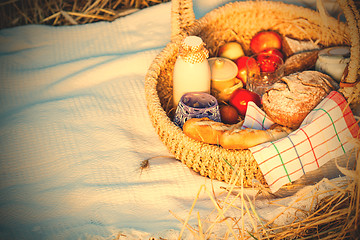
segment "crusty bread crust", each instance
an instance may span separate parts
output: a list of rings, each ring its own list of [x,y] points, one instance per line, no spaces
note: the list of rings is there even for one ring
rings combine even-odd
[[[274,124],[270,129],[266,130],[258,130],[249,128],[243,129],[234,129],[224,132],[221,136],[220,141],[220,145],[225,148],[230,149],[247,149],[254,146],[267,142],[271,141],[275,141],[282,138],[287,136],[291,131],[290,129],[276,124]]]
[[[220,138],[222,134],[226,131],[230,129],[230,125],[225,124],[220,122],[216,122],[211,120],[208,118],[193,118],[186,121],[183,126],[183,132],[188,136],[196,140],[204,142],[210,144],[220,144]]]
[[[312,41],[303,41],[290,38],[285,36],[284,38],[283,36],[282,48],[283,52],[286,56],[287,57],[291,56],[294,54],[303,52],[311,50],[320,49],[320,47]]]
[[[224,124],[219,122],[216,122],[207,118],[194,118],[185,122],[183,129],[184,133],[191,138],[205,143],[221,145],[223,147],[227,149],[247,149],[254,146],[265,142],[272,141],[282,138],[288,135],[291,131],[290,129],[279,125],[275,124],[268,130],[259,130],[247,128],[245,129],[241,129],[242,123],[231,125]]]
[[[247,128],[247,129],[236,130],[230,131],[225,132],[221,137],[220,141],[220,145],[228,149],[246,149],[259,144],[266,142],[271,141],[271,135],[267,132],[268,131],[251,129]]]
[[[308,69],[314,69],[315,67],[316,62],[318,58],[318,54],[321,50],[311,50],[313,51],[308,51],[295,54],[286,59],[285,63],[284,74],[285,76],[289,75],[293,73],[304,71]]]
[[[332,91],[339,88],[338,84],[329,76],[320,72],[314,71],[305,71],[299,72],[284,77],[278,82],[273,85],[262,97],[262,106],[267,115],[275,122],[279,124],[293,129],[298,128],[310,111],[324,98]]]

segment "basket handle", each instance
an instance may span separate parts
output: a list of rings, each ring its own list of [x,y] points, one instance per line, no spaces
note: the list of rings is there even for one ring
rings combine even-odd
[[[171,40],[175,40],[180,35],[183,30],[189,27],[193,24],[195,20],[195,16],[193,8],[193,4],[192,0],[172,0],[171,13]]]
[[[354,87],[358,82],[357,76],[359,71],[360,51],[360,29],[359,31],[360,25],[360,18],[358,9],[357,9],[353,0],[337,0],[337,1],[342,9],[346,19],[349,30],[350,40],[351,45],[350,52],[351,55],[349,64],[347,68],[347,76],[345,76],[340,84],[343,87]]]

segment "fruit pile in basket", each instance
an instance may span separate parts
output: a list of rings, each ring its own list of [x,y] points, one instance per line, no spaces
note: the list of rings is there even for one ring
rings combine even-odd
[[[226,58],[235,62],[238,70],[236,77],[238,79],[242,82],[243,88],[238,88],[233,92],[228,101],[220,101],[221,105],[220,104],[221,118],[223,123],[229,124],[233,124],[242,120],[246,113],[248,101],[252,101],[260,107],[261,105],[261,95],[255,93],[249,86],[248,77],[260,74],[260,72],[271,73],[275,72],[279,68],[284,66],[285,59],[286,55],[283,52],[283,39],[277,32],[269,30],[259,32],[250,40],[250,47],[251,51],[254,56],[246,56],[239,42],[228,42],[220,47],[218,53],[218,57]],[[279,80],[284,73],[282,73],[278,77]],[[292,53],[286,52],[289,56]]]

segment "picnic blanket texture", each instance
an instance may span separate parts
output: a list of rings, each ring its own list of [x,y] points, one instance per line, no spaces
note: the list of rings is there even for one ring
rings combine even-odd
[[[227,184],[200,176],[172,156],[156,134],[152,125],[147,111],[144,91],[144,79],[151,62],[170,40],[170,22],[171,2],[150,7],[111,22],[101,22],[76,26],[60,26],[29,25],[0,30],[0,239],[148,239],[152,236],[175,239],[183,225],[174,215],[185,220],[201,185],[205,185],[216,194]],[[198,212],[204,217],[214,209],[214,205],[206,195],[202,194],[194,211]],[[197,224],[197,215],[190,217],[189,224]],[[193,239],[192,235],[184,233],[183,239]],[[270,212],[263,203],[264,215]]]

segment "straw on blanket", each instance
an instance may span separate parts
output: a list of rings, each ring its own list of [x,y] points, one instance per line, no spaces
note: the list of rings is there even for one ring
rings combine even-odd
[[[130,14],[140,9],[164,2],[167,2],[171,0],[6,0],[0,2],[0,29],[3,28],[29,24],[63,25],[70,25],[83,24],[98,21],[112,21],[117,18]]]
[[[242,185],[239,187],[234,184],[238,181],[243,184],[243,175],[241,169],[236,169],[231,183],[227,189],[225,196],[215,195],[212,191],[204,186],[201,186],[186,219],[179,218],[174,211],[170,211],[183,225],[179,238],[180,240],[185,230],[189,231],[196,239],[300,239],[357,239],[360,231],[360,150],[357,154],[356,163],[357,167],[354,169],[347,169],[336,164],[340,172],[348,178],[344,179],[340,179],[336,182],[332,182],[327,179],[322,180],[311,188],[298,194],[292,205],[285,206],[281,212],[275,216],[271,220],[265,221],[259,216],[254,200],[247,196]],[[204,193],[210,198],[214,205],[214,215],[211,219],[207,216],[200,217],[198,213],[194,212],[200,193]],[[303,201],[312,202],[308,210],[297,209],[296,203]],[[197,226],[190,225],[188,220],[197,213],[198,222]],[[220,223],[225,231],[224,235],[220,235],[214,230]],[[259,195],[267,194],[266,190],[260,186],[253,188],[258,191]],[[252,225],[252,230],[248,230],[244,227],[245,223],[244,220],[245,216],[249,217],[246,223]],[[268,201],[270,205],[283,206],[277,201],[283,198]],[[313,190],[318,188],[323,183],[327,184],[328,188],[316,191],[312,194]],[[279,226],[279,222],[283,222],[284,216],[288,219],[294,219],[294,220]],[[231,209],[237,209],[240,214],[236,215],[231,215]],[[360,146],[360,140],[355,140],[356,144]]]

